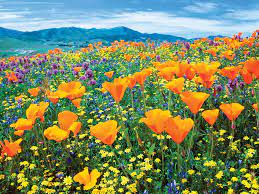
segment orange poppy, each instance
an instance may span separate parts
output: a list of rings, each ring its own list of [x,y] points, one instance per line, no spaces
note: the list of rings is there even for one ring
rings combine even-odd
[[[176,116],[178,117],[170,118],[169,119],[167,123],[166,131],[171,137],[176,144],[178,144],[182,143],[182,142],[188,134],[192,128],[194,124],[193,120],[189,118],[183,119],[182,120],[180,116]]]
[[[76,72],[80,72],[82,68],[83,67],[75,67],[72,69]]]
[[[248,69],[243,68],[240,72],[241,76],[242,74],[243,79],[246,84],[251,84],[253,80],[252,74],[251,73],[246,70]]]
[[[23,136],[24,132],[24,130],[18,130],[14,132],[14,135],[21,136],[19,137]]]
[[[15,74],[14,72],[6,72],[6,76],[5,76],[8,80],[10,82],[17,82],[18,80],[18,79]]]
[[[158,134],[161,134],[165,129],[166,128],[168,119],[171,117],[170,111],[166,110],[167,111],[164,111],[160,109],[154,109],[145,113],[146,118],[142,118],[141,117],[140,122],[144,122],[152,131]]]
[[[80,106],[80,104],[82,100],[83,99],[80,98],[72,100],[73,105],[77,107],[78,109]]]
[[[220,74],[224,76],[229,78],[229,79],[233,80],[237,77],[240,70],[240,66],[229,66],[227,67],[226,67],[220,70]]]
[[[257,104],[253,104],[252,106],[256,111],[257,113],[258,111],[258,105]]]
[[[28,119],[20,118],[19,118],[16,123],[11,124],[10,127],[16,128],[14,129],[16,130],[31,130],[33,126],[33,121]]]
[[[146,79],[152,72],[152,70],[150,73],[150,70],[143,70],[140,72],[136,72],[134,75],[137,82],[138,83],[143,87],[144,85],[144,83]]]
[[[39,118],[40,118],[41,122],[44,122],[44,116],[45,112],[49,105],[49,103],[47,102],[40,102],[39,105],[35,104],[31,104],[26,111],[26,113],[27,119],[31,120],[33,123],[34,124],[36,119]]]
[[[127,86],[131,89],[133,89],[133,88],[136,84],[136,80],[134,75],[130,75],[132,76],[128,76],[127,78],[129,81],[129,85]]]
[[[59,142],[65,139],[69,136],[71,130],[73,133],[75,138],[76,134],[77,135],[81,128],[81,122],[77,122],[78,117],[75,113],[68,111],[63,111],[58,114],[58,122],[60,126],[60,129],[59,127],[55,125],[46,129],[44,132],[44,136],[49,140],[54,140],[58,142]]]
[[[127,88],[129,84],[129,81],[125,78],[115,78],[113,83],[109,82],[104,82],[102,85],[102,87],[108,91],[112,96],[117,103],[121,101]]]
[[[112,145],[116,138],[118,132],[120,128],[121,127],[117,127],[117,122],[114,120],[108,120],[110,121],[102,122],[101,122],[96,125],[91,127],[90,130],[91,135],[94,136],[100,140],[105,144],[110,145]]]
[[[58,86],[58,89],[56,93],[60,98],[67,98],[71,100],[76,99],[74,98],[79,98],[83,96],[85,92],[85,86],[82,86],[81,82],[74,81],[67,83],[63,83]]]
[[[197,92],[185,91],[187,92],[183,92],[180,96],[181,96],[181,100],[187,105],[193,114],[197,114],[199,110],[202,106],[203,104],[209,96],[209,94],[201,92]]]
[[[31,96],[35,97],[38,96],[40,89],[40,87],[35,87],[37,88],[28,89],[28,93],[29,92]]]
[[[177,71],[177,68],[175,67],[166,67],[162,69],[161,68],[159,73],[158,71],[158,75],[162,77],[166,80],[169,81],[173,79],[176,71]]]
[[[108,71],[110,72],[105,72],[104,75],[111,79],[113,77],[114,71]]]
[[[167,88],[171,90],[171,91],[176,93],[179,94],[182,92],[184,85],[184,83],[185,79],[181,77],[180,78],[174,79],[168,83],[166,85]]]
[[[228,119],[232,121],[237,119],[237,118],[244,109],[244,106],[243,106],[238,103],[232,103],[230,104],[224,104],[220,105],[220,108],[228,118]]]
[[[47,89],[46,94],[47,98],[54,104],[55,104],[59,101],[59,97],[57,92],[52,92],[48,90]]]
[[[8,155],[6,156],[12,157],[21,152],[21,150],[20,143],[21,143],[23,139],[21,138],[19,139],[14,142],[9,142],[8,140],[4,140],[4,142],[3,144],[0,140],[0,144],[2,148],[1,157],[3,157],[5,153],[6,154]]]
[[[84,190],[89,190],[93,188],[96,184],[98,179],[101,175],[101,173],[99,173],[97,169],[92,170],[90,174],[87,167],[81,172],[80,172],[73,177],[73,179],[75,182],[79,182],[79,183],[84,185]]]
[[[248,60],[244,62],[243,62],[245,70],[246,68],[248,72],[252,73],[255,77],[257,79],[259,79],[259,60],[257,60],[253,58],[252,58]]]
[[[130,62],[131,58],[132,60],[132,55],[126,54],[124,54],[124,57],[127,62]]]
[[[212,110],[206,110],[202,112],[202,116],[211,126],[214,125],[214,124],[216,121],[218,117],[219,113],[219,109],[214,109]]]

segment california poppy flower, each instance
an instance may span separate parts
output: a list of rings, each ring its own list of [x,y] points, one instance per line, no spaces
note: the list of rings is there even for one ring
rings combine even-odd
[[[105,72],[104,75],[111,79],[114,73],[114,71],[108,71],[110,72]]]
[[[243,62],[245,70],[246,68],[248,72],[252,73],[255,77],[257,79],[259,79],[259,60],[257,60],[253,58],[252,58],[248,60],[244,62]]]
[[[229,66],[227,67],[226,67],[220,70],[220,74],[224,76],[229,78],[229,79],[233,80],[237,77],[240,70],[240,66]]]
[[[182,92],[184,85],[184,83],[185,79],[181,77],[180,78],[174,79],[166,84],[166,87],[171,90],[171,91],[176,93],[179,94]]]
[[[212,110],[206,110],[202,112],[202,116],[211,126],[214,125],[214,124],[216,121],[218,117],[219,111],[219,109],[214,109]]]
[[[189,118],[183,119],[182,120],[180,116],[176,116],[178,117],[170,118],[167,122],[167,126],[165,129],[165,130],[171,137],[176,144],[178,144],[182,143],[182,142],[188,134],[192,128],[194,124],[193,120]]]
[[[19,139],[14,142],[9,142],[8,140],[4,140],[4,143],[0,141],[0,144],[2,148],[1,157],[5,156],[3,155],[6,154],[8,155],[6,156],[13,157],[17,154],[21,152],[21,150],[20,143],[21,143],[23,139],[21,138]]]
[[[21,136],[19,137],[23,136],[24,132],[24,130],[16,130],[18,131],[14,131],[14,135]]]
[[[36,119],[39,118],[40,118],[41,122],[44,122],[44,116],[45,112],[49,105],[49,103],[47,102],[40,102],[39,105],[35,104],[31,104],[26,111],[26,113],[27,119],[31,120],[33,123],[34,124]]]
[[[5,76],[8,80],[10,82],[17,82],[18,80],[18,79],[15,74],[14,72],[6,72],[6,76]]]
[[[131,89],[133,89],[133,88],[136,84],[136,80],[134,75],[130,75],[132,76],[128,76],[127,78],[129,81],[129,85],[127,86]]]
[[[113,83],[109,82],[104,82],[102,85],[102,87],[108,91],[112,96],[117,103],[121,101],[128,86],[129,82],[126,78],[115,78]]]
[[[201,92],[197,92],[185,91],[187,92],[183,92],[180,96],[181,96],[181,100],[187,105],[193,114],[197,114],[199,110],[202,106],[205,101],[209,96],[209,94]]]
[[[246,84],[251,84],[253,80],[252,74],[250,72],[249,73],[247,69],[243,68],[240,72],[241,76],[242,74],[243,79]]]
[[[144,83],[146,79],[148,76],[148,74],[144,71],[140,71],[142,72],[136,72],[134,75],[135,78],[138,84],[139,83],[143,88],[144,84]]]
[[[80,172],[73,177],[73,179],[75,182],[79,182],[79,183],[84,185],[84,190],[89,190],[93,188],[96,184],[98,179],[101,175],[101,173],[99,173],[97,169],[92,170],[90,174],[89,171],[87,167],[81,172]]]
[[[65,139],[69,136],[71,130],[73,132],[74,136],[75,137],[80,130],[82,125],[81,122],[77,122],[78,117],[75,113],[68,111],[63,111],[58,114],[58,122],[60,126],[60,129],[59,127],[55,125],[46,129],[44,132],[44,136],[49,140],[54,140],[58,142],[59,142]]]
[[[80,107],[80,104],[82,100],[81,98],[77,98],[79,99],[75,99],[70,102],[74,103],[72,104],[78,108]]]
[[[257,113],[258,111],[258,105],[257,104],[253,104],[252,106],[256,111]]]
[[[14,129],[16,130],[31,130],[33,126],[33,121],[28,119],[20,118],[19,118],[16,123],[11,124],[10,127],[16,128]]]
[[[91,135],[96,137],[97,139],[101,140],[104,144],[111,145],[112,145],[116,138],[118,132],[120,128],[121,127],[117,127],[117,122],[114,120],[109,120],[105,122],[101,122],[96,125],[91,127],[90,130]]]
[[[175,74],[177,70],[176,67],[166,67],[162,69],[158,72],[158,75],[162,77],[166,80],[169,81],[173,79]]]
[[[232,103],[230,104],[224,104],[220,105],[220,108],[228,118],[231,121],[233,121],[237,119],[237,118],[244,109],[244,106],[243,106],[238,103]]]
[[[83,67],[75,67],[72,69],[76,72],[80,72],[82,68]]]
[[[167,123],[168,120],[171,116],[170,111],[166,110],[167,111],[164,111],[160,109],[154,109],[145,113],[146,118],[142,118],[141,117],[140,122],[144,122],[152,131],[158,134],[161,134],[165,129],[168,124]]]
[[[28,93],[29,92],[31,96],[35,97],[38,96],[40,89],[40,87],[35,87],[37,88],[28,89]]]
[[[59,101],[59,97],[58,92],[52,92],[48,90],[47,89],[46,94],[47,98],[54,104],[55,104]]]
[[[58,89],[56,93],[60,98],[68,98],[68,99],[72,100],[76,98],[80,98],[84,95],[85,91],[85,86],[82,86],[81,82],[75,81],[74,81],[67,83],[63,83],[58,86]]]

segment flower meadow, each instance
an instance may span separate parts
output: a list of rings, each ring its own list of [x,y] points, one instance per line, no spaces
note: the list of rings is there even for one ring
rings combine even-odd
[[[127,193],[181,193],[185,194],[206,193],[259,193],[258,175],[259,117],[258,111],[259,95],[259,31],[257,30],[249,37],[242,37],[242,33],[229,37],[210,39],[204,38],[189,42],[135,42],[115,41],[108,47],[99,42],[75,52],[64,52],[60,49],[51,50],[47,53],[29,56],[4,58],[0,59],[0,95],[1,101],[0,112],[1,116],[0,133],[0,183],[1,193]]]

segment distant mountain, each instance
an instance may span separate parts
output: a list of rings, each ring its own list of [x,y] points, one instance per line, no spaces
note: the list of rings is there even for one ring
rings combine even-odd
[[[23,34],[23,32],[15,30],[9,29],[4,28],[0,27],[0,38],[3,37],[7,37],[14,38],[19,36]]]
[[[164,41],[169,41],[174,42],[178,40],[187,40],[184,38],[170,35],[158,34],[153,34],[141,33],[126,27],[118,27],[107,29],[95,29],[97,28],[88,29],[72,27],[65,27],[61,28],[54,28],[48,29],[29,32],[24,32],[2,28],[0,28],[0,37],[9,37],[18,39],[22,40],[41,41],[64,42],[81,42],[97,40],[102,40],[110,42],[116,40],[127,40],[125,41],[133,40],[131,41],[140,40],[144,40],[148,39]]]

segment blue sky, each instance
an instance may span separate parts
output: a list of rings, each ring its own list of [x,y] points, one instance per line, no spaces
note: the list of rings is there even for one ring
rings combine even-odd
[[[250,33],[259,28],[259,0],[212,0],[208,1],[196,0],[106,0],[0,0],[0,26],[3,27],[25,31],[29,31],[57,27],[67,27],[72,26],[86,28],[109,28],[119,26],[125,26],[141,32],[152,33],[161,33],[175,35],[189,38],[206,36],[211,35],[231,35],[240,31]]]

